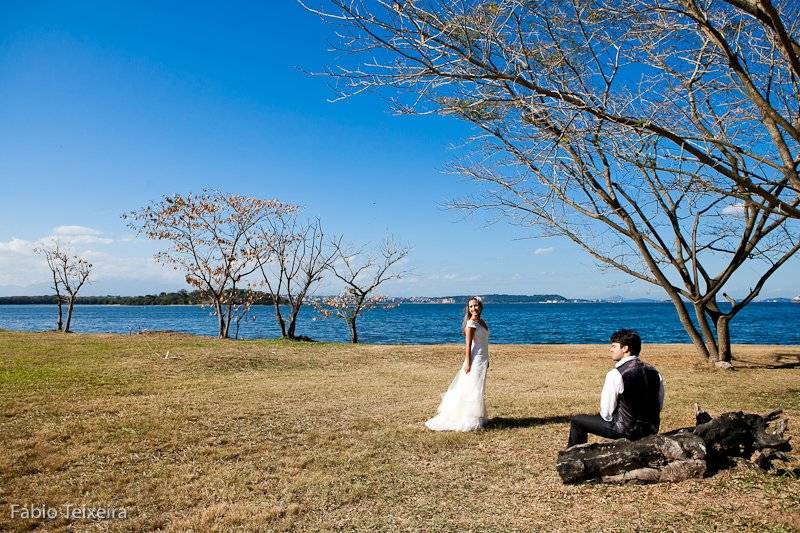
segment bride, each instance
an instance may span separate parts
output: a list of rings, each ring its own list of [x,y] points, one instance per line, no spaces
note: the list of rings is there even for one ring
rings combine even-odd
[[[436,415],[424,423],[429,429],[437,431],[471,431],[483,428],[487,422],[484,396],[486,374],[488,367],[488,327],[481,317],[483,303],[479,297],[473,297],[467,303],[463,323],[465,338],[465,362],[444,394]]]

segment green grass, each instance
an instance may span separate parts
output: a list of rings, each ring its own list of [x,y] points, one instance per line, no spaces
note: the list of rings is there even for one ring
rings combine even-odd
[[[503,419],[496,429],[470,434],[434,433],[424,429],[459,362],[461,346],[381,346],[265,341],[234,342],[172,334],[118,335],[0,333],[0,530],[89,528],[135,531],[146,529],[332,530],[336,529],[700,531],[719,530],[796,531],[800,526],[800,480],[740,467],[703,479],[668,485],[634,486],[562,485],[554,468],[555,457],[566,441],[568,415],[596,411],[600,386],[610,363],[605,346],[492,346],[487,401],[491,416]],[[698,401],[714,414],[732,410],[763,412],[783,406],[795,441],[800,420],[800,369],[793,365],[800,347],[736,346],[737,372],[717,372],[700,365],[689,345],[645,346],[643,358],[656,364],[666,379],[667,398],[661,430],[692,425],[692,403]],[[64,505],[127,508],[128,519],[102,522],[10,519],[10,504]]]

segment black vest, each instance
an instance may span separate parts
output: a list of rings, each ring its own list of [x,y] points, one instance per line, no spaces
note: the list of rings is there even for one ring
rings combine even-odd
[[[658,433],[660,422],[660,407],[659,403],[660,377],[655,368],[640,361],[638,356],[617,368],[623,379],[624,392],[618,397],[612,423],[615,430],[633,440],[649,435]]]

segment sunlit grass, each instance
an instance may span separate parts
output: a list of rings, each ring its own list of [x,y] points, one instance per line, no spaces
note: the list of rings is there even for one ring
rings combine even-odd
[[[369,529],[608,530],[697,531],[742,529],[788,531],[800,529],[800,481],[739,467],[704,480],[653,486],[562,486],[553,463],[566,440],[568,415],[596,411],[600,386],[610,363],[605,346],[492,346],[487,398],[493,427],[475,434],[432,433],[421,424],[432,414],[462,355],[461,346],[381,346],[263,341],[234,342],[179,335],[68,335],[1,332],[0,343],[0,529],[27,529],[37,524],[54,529],[92,524],[79,521],[10,519],[10,504],[63,505],[127,508],[128,520],[100,522],[97,527],[135,531],[145,529]],[[795,441],[800,416],[800,347],[736,347],[740,370],[720,373],[699,365],[690,345],[646,346],[642,357],[658,366],[666,380],[667,396],[662,431],[692,424],[691,406],[696,400],[713,413],[732,410],[766,411],[783,406]]]

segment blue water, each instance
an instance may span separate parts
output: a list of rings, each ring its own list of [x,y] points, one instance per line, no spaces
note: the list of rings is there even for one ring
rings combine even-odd
[[[486,306],[484,317],[490,326],[492,343],[606,343],[611,332],[622,327],[636,328],[646,343],[685,343],[690,341],[678,320],[676,312],[670,303],[594,304],[495,304]],[[461,342],[462,304],[405,304],[389,310],[371,310],[358,320],[360,342],[384,344],[424,344]],[[216,334],[216,320],[207,309],[191,306],[104,306],[82,305],[75,308],[72,329],[77,332],[106,332],[127,333],[148,330],[169,330],[212,336]],[[731,335],[733,343],[800,344],[800,304],[784,303],[754,303],[745,308],[732,322]],[[54,329],[56,316],[55,305],[0,305],[0,329],[43,331]],[[311,308],[304,308],[300,314],[297,333],[322,341],[350,341],[344,321],[333,318],[324,318]],[[252,313],[257,319],[241,324],[240,338],[277,338],[278,330],[271,306],[255,306]]]

